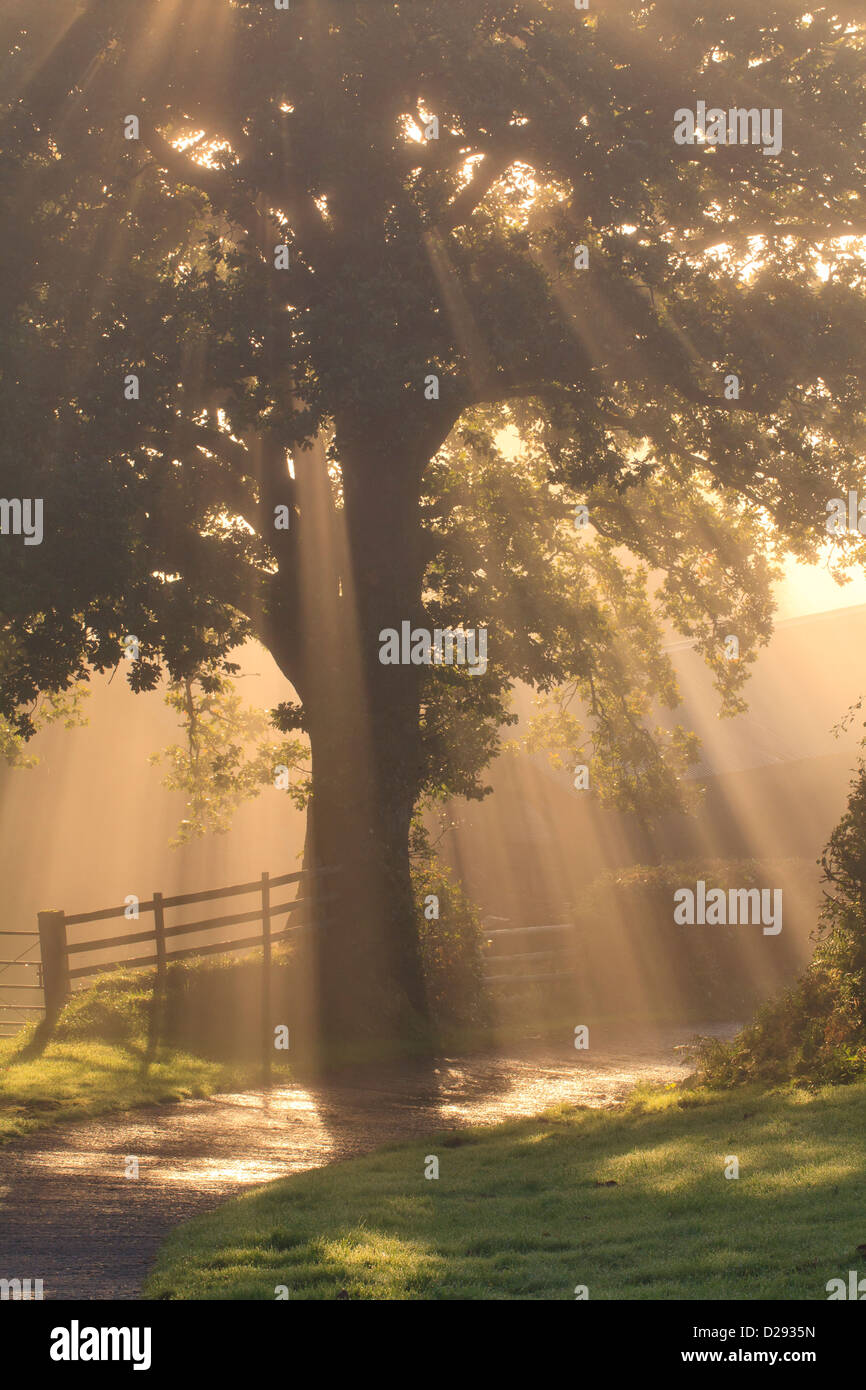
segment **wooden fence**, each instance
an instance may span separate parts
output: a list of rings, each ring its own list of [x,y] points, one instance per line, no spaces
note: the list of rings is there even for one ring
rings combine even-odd
[[[38,933],[3,933],[3,936],[28,936],[40,949],[41,962],[8,962],[31,965],[39,971],[38,984],[1,987],[19,989],[42,989],[43,1003],[20,1006],[20,1011],[43,1012],[48,1032],[74,989],[74,982],[116,969],[156,967],[156,988],[163,990],[168,963],[209,954],[221,954],[261,947],[263,954],[262,991],[262,1057],[265,1074],[269,1075],[273,1041],[271,1026],[271,948],[274,943],[289,939],[296,933],[327,925],[320,916],[314,923],[312,915],[313,897],[302,893],[316,880],[326,879],[340,872],[337,867],[272,876],[265,871],[257,881],[169,897],[155,891],[151,899],[135,903],[135,921],[152,914],[152,925],[101,939],[69,940],[68,928],[130,916],[129,904],[70,915],[60,909],[38,913]],[[231,912],[193,922],[166,923],[166,913],[175,908],[257,893],[260,901],[251,910]],[[243,937],[174,948],[170,944],[178,938],[255,922],[260,930]],[[290,902],[273,903],[271,893],[290,884],[298,884],[300,895]],[[119,957],[117,950],[146,942],[153,946],[146,954]],[[84,956],[113,951],[111,959],[77,963]],[[290,919],[286,927],[272,931],[272,919],[286,915]],[[0,1005],[0,1009],[19,1009],[17,1005]],[[318,897],[318,904],[334,899]]]
[[[487,969],[483,977],[487,984],[508,985],[568,979],[573,974],[577,948],[574,923],[560,923],[514,927],[501,927],[484,930]],[[501,968],[513,964],[518,967],[513,970]],[[536,949],[520,950],[524,944]],[[533,973],[525,973],[527,965]]]
[[[20,1004],[0,1004],[0,1030],[20,1027],[21,1020],[4,1019],[3,1010],[30,1015],[44,1011],[50,1029],[73,989],[73,982],[115,969],[156,966],[157,987],[163,986],[168,962],[261,947],[264,966],[262,987],[263,1061],[269,1074],[272,1043],[270,1024],[270,973],[272,944],[324,923],[313,923],[309,914],[312,898],[299,896],[289,903],[272,904],[272,891],[296,882],[300,891],[312,880],[339,873],[339,868],[325,868],[314,873],[296,872],[271,878],[267,872],[250,883],[167,897],[156,891],[150,900],[136,904],[138,915],[153,914],[153,924],[148,929],[126,932],[101,940],[69,941],[67,928],[127,916],[127,905],[87,913],[39,912],[37,932],[0,932],[0,936],[29,939],[22,956],[39,945],[41,961],[0,960],[0,967],[16,965],[37,971],[34,984],[5,985],[0,977],[0,989],[42,992],[45,1001]],[[487,984],[500,986],[564,980],[572,976],[577,952],[574,923],[484,928]],[[254,893],[259,894],[260,901],[252,910],[221,915],[199,921],[166,925],[166,912],[179,907]],[[261,927],[254,935],[173,949],[166,945],[179,937],[254,922]],[[80,957],[145,942],[153,943],[153,950],[144,955],[95,963],[74,964]],[[271,929],[272,918],[302,912],[302,918],[275,932]]]

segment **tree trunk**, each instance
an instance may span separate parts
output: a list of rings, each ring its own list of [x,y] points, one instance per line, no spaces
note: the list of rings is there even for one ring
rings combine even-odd
[[[409,857],[410,826],[422,774],[419,723],[420,671],[414,666],[383,666],[379,661],[379,631],[419,617],[423,565],[418,558],[417,475],[409,468],[387,492],[377,475],[376,458],[355,458],[356,469],[344,472],[345,508],[334,510],[323,465],[315,487],[307,478],[300,504],[306,525],[298,546],[302,644],[300,689],[312,748],[313,783],[306,858],[317,868],[339,868],[316,885],[316,916],[325,924],[315,930],[314,977],[319,1039],[347,1043],[374,1036],[405,1034],[426,1023],[427,1009]]]
[[[326,924],[316,931],[316,988],[321,1034],[343,1040],[400,1032],[427,1016],[410,871],[408,839],[414,799],[399,776],[402,740],[394,734],[390,744],[359,744],[358,731],[331,708],[313,731],[313,795],[308,812],[312,862],[316,868],[338,867],[339,873],[325,876],[316,884],[318,920]]]

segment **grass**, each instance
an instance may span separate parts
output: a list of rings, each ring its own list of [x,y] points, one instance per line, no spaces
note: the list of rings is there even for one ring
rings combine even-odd
[[[723,1092],[643,1091],[615,1112],[562,1107],[532,1121],[440,1135],[269,1184],[177,1228],[163,1247],[144,1292],[147,1298],[273,1300],[280,1285],[292,1299],[441,1300],[572,1299],[583,1284],[590,1299],[826,1300],[826,1281],[866,1265],[857,1248],[866,1242],[866,1082],[809,1093],[801,1090]],[[428,1154],[439,1158],[439,1180],[423,1177]],[[740,1177],[724,1178],[727,1156],[738,1156]]]
[[[29,1061],[14,1061],[20,1040],[0,1040],[0,1144],[36,1129],[71,1120],[83,1120],[102,1113],[209,1094],[250,1084],[258,1079],[257,1068],[210,1061],[174,1049],[162,1048],[153,1061],[144,1067],[145,1042],[110,1043],[85,1040],[51,1042],[42,1056]]]
[[[168,971],[166,1009],[174,1002],[178,1018],[190,1023],[189,1037],[164,1036],[160,1045],[149,1044],[153,1016],[155,972],[120,969],[99,977],[90,987],[73,995],[61,1013],[53,1036],[41,1056],[21,1061],[34,1034],[35,1023],[21,1030],[15,1038],[0,1040],[0,1143],[61,1122],[83,1120],[101,1114],[246,1087],[261,1083],[260,1037],[257,1026],[248,1021],[256,1016],[261,985],[255,967],[219,958],[173,965]],[[275,1052],[271,1071],[275,1081],[287,1080],[291,1071]]]

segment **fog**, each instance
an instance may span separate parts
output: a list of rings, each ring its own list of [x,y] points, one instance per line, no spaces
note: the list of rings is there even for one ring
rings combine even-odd
[[[494,793],[482,803],[449,803],[445,816],[455,824],[437,846],[444,860],[456,872],[481,910],[523,925],[571,920],[589,887],[605,871],[675,860],[758,859],[786,888],[786,930],[776,950],[798,968],[808,957],[820,893],[816,860],[842,809],[861,731],[857,721],[840,740],[831,731],[866,686],[866,604],[783,620],[754,668],[746,693],[750,710],[733,720],[719,720],[707,673],[688,642],[671,646],[685,703],[675,717],[696,729],[703,740],[703,756],[692,776],[706,787],[704,803],[694,816],[670,815],[651,825],[599,807],[592,797],[573,790],[571,769],[554,770],[544,755],[504,755],[489,770]],[[73,914],[121,904],[130,893],[147,900],[156,889],[167,895],[228,885],[299,869],[306,820],[284,793],[270,787],[238,811],[231,830],[172,850],[168,845],[185,813],[184,797],[162,788],[162,768],[149,764],[149,755],[183,737],[160,692],[133,696],[120,672],[93,680],[84,728],[49,727],[27,749],[40,759],[35,769],[3,769],[0,838],[4,850],[2,926],[13,931],[33,930],[38,910],[58,907]],[[265,651],[252,645],[242,652],[240,687],[247,702],[265,708],[293,694]],[[0,978],[0,1000],[21,1002],[1,985],[34,979],[14,966]],[[77,929],[73,939],[117,933],[123,920]],[[17,956],[25,944],[6,937],[0,957]],[[528,712],[529,695],[522,692],[518,704]]]
[[[239,810],[230,833],[210,836],[175,849],[167,847],[185,813],[185,797],[162,788],[163,768],[149,764],[149,755],[184,739],[176,717],[159,692],[133,695],[119,670],[114,678],[96,677],[84,707],[88,725],[68,730],[59,725],[46,728],[31,741],[27,751],[40,757],[38,767],[3,769],[0,803],[0,836],[4,857],[2,913],[4,927],[21,930],[35,928],[37,911],[56,907],[74,913],[120,904],[130,893],[147,900],[155,889],[171,895],[258,878],[265,869],[274,874],[299,870],[305,819],[285,793],[269,787]],[[248,703],[268,708],[293,694],[271,659],[259,646],[242,652],[239,687]]]
[[[861,715],[840,738],[831,732],[866,687],[866,605],[783,620],[756,663],[745,693],[750,706],[746,714],[721,721],[706,668],[687,642],[671,645],[684,702],[675,719],[697,730],[704,744],[701,760],[690,776],[706,789],[696,815],[666,815],[652,824],[600,807],[588,793],[574,790],[571,767],[555,771],[545,754],[502,756],[490,771],[494,794],[481,804],[451,802],[446,811],[456,826],[442,837],[439,850],[485,912],[521,925],[573,919],[599,875],[637,865],[693,860],[696,870],[717,860],[760,860],[761,881],[785,889],[785,928],[777,943],[760,942],[759,958],[786,957],[784,973],[787,979],[809,959],[821,895],[818,856],[842,813],[863,730]],[[604,974],[613,956],[624,978],[638,954],[608,932],[597,940],[597,973]],[[592,972],[591,943],[586,942],[582,970]],[[641,986],[635,978],[632,999]]]

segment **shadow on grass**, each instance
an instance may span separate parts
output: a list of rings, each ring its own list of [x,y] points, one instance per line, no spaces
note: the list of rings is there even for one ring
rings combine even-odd
[[[164,1247],[147,1290],[150,1297],[274,1299],[278,1285],[299,1299],[574,1299],[577,1285],[587,1285],[590,1299],[827,1299],[826,1282],[866,1264],[857,1247],[866,1241],[866,1084],[816,1094],[743,1092],[683,1107],[675,1102],[617,1113],[569,1112],[465,1134],[455,1150],[443,1135],[277,1182],[178,1229]],[[439,1156],[439,1179],[424,1180],[429,1155]],[[739,1157],[739,1179],[724,1177],[731,1155]]]

